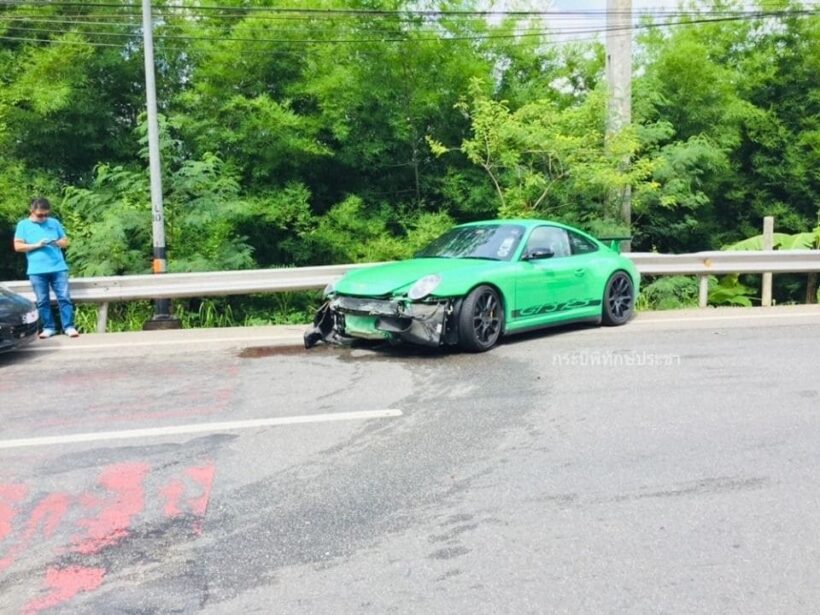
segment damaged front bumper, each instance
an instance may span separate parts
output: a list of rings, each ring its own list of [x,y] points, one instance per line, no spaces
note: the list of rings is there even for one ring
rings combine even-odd
[[[310,348],[320,341],[335,343],[345,343],[355,339],[380,339],[394,341],[399,340],[427,346],[438,346],[448,342],[453,305],[452,300],[443,300],[416,302],[403,298],[381,299],[344,296],[332,296],[318,311],[314,319],[314,327],[304,334],[305,347]]]

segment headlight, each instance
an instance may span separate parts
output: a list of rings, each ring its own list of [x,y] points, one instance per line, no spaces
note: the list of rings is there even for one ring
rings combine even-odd
[[[440,276],[435,274],[426,276],[415,282],[408,292],[408,297],[412,300],[419,300],[431,294],[438,286],[441,280]]]
[[[323,291],[323,297],[327,297],[334,292],[336,284],[339,280],[334,280],[327,284]]]

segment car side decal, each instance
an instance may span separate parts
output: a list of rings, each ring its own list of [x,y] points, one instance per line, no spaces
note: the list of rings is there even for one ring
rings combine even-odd
[[[599,299],[593,300],[577,300],[555,304],[550,304],[538,305],[512,311],[512,318],[528,317],[545,314],[561,312],[579,308],[598,306],[603,302]]]

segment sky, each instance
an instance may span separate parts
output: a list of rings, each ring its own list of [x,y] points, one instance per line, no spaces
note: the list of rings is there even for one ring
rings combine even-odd
[[[517,10],[595,11],[599,13],[589,15],[567,16],[555,17],[550,20],[557,28],[573,30],[599,30],[605,27],[606,19],[603,13],[607,7],[607,0],[487,0],[494,10]],[[674,9],[679,6],[681,0],[632,0],[633,11],[645,10],[653,8]],[[557,38],[568,38],[587,39],[602,35],[585,33],[569,34]]]
[[[604,29],[606,25],[606,18],[604,13],[607,8],[607,0],[485,0],[495,10],[517,10],[594,11],[592,15],[564,16],[557,16],[550,19],[556,28],[583,31]],[[653,9],[664,11],[674,10],[684,6],[693,4],[692,0],[632,0],[632,8],[634,12],[651,13]],[[578,33],[560,36],[556,38],[573,38],[585,40],[597,37],[603,38],[603,34]],[[738,5],[742,8],[751,8],[755,5],[752,0],[738,0]],[[813,4],[811,0],[806,4]]]

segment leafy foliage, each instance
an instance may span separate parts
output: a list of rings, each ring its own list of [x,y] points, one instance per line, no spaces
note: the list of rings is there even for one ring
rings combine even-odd
[[[641,287],[641,291],[636,306],[639,310],[661,310],[698,306],[698,287],[697,280],[690,276],[662,276]]]
[[[198,271],[247,268],[253,266],[252,249],[235,230],[245,214],[245,207],[239,196],[239,183],[217,156],[207,154],[200,160],[174,160],[173,156],[166,156],[164,204],[166,239],[168,245],[169,271]],[[69,252],[73,270],[80,275],[112,275],[149,272],[151,239],[150,230],[144,221],[151,218],[149,179],[145,171],[119,166],[112,168],[100,164],[89,188],[66,187],[63,205],[67,228],[71,229],[73,240]]]
[[[662,310],[697,307],[699,290],[696,277],[690,276],[664,276],[659,277],[642,287],[637,304],[638,310]],[[719,279],[715,276],[709,276],[708,285],[708,304],[714,306],[737,306],[748,307],[752,305],[751,299],[754,295],[754,290],[740,282],[737,275],[726,275]]]
[[[486,93],[487,87],[475,78],[470,85],[470,101],[460,101],[456,107],[471,119],[471,136],[463,141],[459,149],[472,162],[485,171],[496,193],[499,217],[560,217],[571,206],[578,208],[579,197],[586,202],[582,211],[594,211],[599,219],[615,217],[605,209],[608,195],[629,186],[641,184],[642,191],[649,191],[651,186],[642,183],[651,173],[651,163],[647,160],[634,160],[628,169],[622,169],[622,160],[636,156],[638,143],[629,131],[624,131],[606,144],[604,137],[604,95],[599,91],[589,93],[580,103],[562,106],[550,99],[531,101],[515,110],[511,109],[506,101],[496,101]],[[434,153],[441,156],[451,150],[432,138],[428,140]]]
[[[709,305],[720,306],[731,306],[750,307],[752,304],[751,297],[754,291],[749,287],[739,282],[738,275],[725,275],[716,284],[714,278],[710,276],[710,281],[708,299]]]
[[[794,234],[778,233],[773,233],[773,249],[791,250],[800,249],[820,249],[820,225],[811,232],[806,232]],[[723,249],[736,251],[751,250],[763,250],[763,235],[761,234],[730,244]]]

